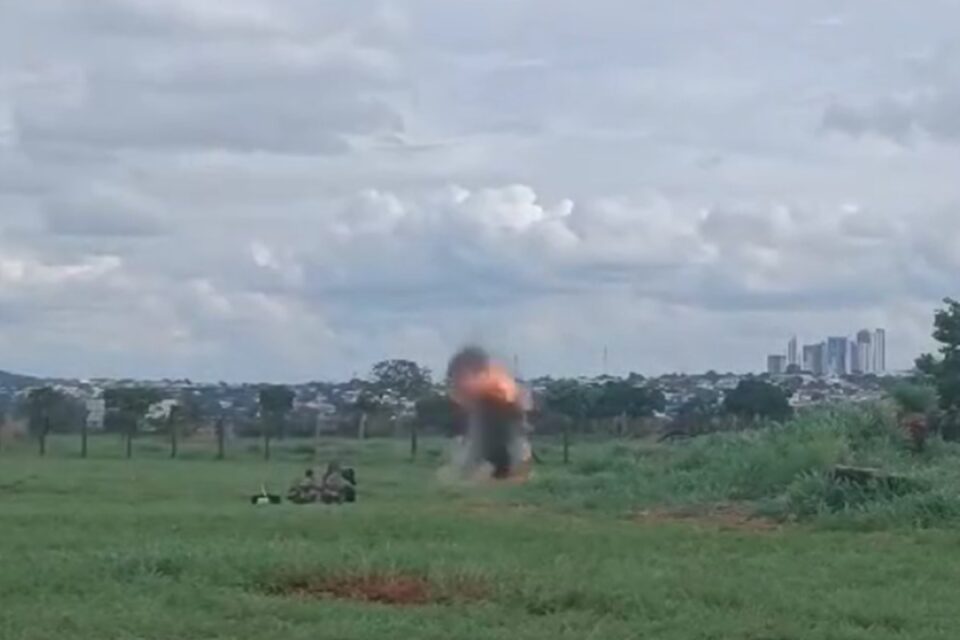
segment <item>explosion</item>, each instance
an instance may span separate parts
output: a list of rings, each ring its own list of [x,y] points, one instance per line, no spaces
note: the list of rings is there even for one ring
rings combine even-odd
[[[528,475],[532,455],[527,436],[528,425],[525,418],[528,407],[527,396],[507,369],[492,361],[485,351],[475,346],[461,351],[452,359],[448,368],[448,379],[451,397],[462,410],[466,418],[464,449],[459,459],[461,470],[474,477],[478,476],[499,479],[525,479]]]

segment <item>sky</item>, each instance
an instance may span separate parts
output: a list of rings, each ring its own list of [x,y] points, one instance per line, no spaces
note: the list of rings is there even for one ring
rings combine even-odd
[[[960,236],[960,37],[960,3],[944,0],[746,0],[661,2],[649,0],[229,0],[0,0],[0,368],[45,375],[296,381],[361,375],[383,358],[412,358],[438,370],[460,345],[479,341],[529,375],[760,369],[796,333],[802,343],[880,326],[887,328],[890,367],[906,367],[931,344],[932,313],[944,296],[957,294]]]

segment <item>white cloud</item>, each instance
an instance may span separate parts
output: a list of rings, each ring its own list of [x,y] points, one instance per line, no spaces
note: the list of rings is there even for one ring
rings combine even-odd
[[[92,256],[78,263],[66,264],[49,264],[32,258],[7,256],[0,254],[0,283],[7,288],[57,287],[97,281],[117,271],[122,266],[122,262],[117,256]]]

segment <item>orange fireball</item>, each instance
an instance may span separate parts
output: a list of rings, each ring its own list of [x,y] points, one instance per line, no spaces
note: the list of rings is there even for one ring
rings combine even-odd
[[[483,400],[490,400],[510,405],[517,405],[520,400],[520,393],[517,383],[506,369],[496,364],[491,364],[480,370],[466,373],[455,382],[455,399],[460,403]]]

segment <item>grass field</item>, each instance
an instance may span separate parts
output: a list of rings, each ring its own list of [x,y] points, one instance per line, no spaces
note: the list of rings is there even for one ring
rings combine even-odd
[[[247,499],[262,483],[281,490],[305,468],[296,447],[279,448],[276,460],[266,464],[245,448],[226,461],[211,461],[208,450],[185,448],[185,459],[164,460],[162,443],[142,442],[133,461],[119,458],[120,446],[109,439],[95,441],[91,460],[73,456],[74,441],[57,441],[46,460],[23,448],[0,454],[0,637],[4,640],[208,639],[545,638],[799,638],[957,638],[960,621],[955,584],[960,571],[960,535],[946,526],[925,530],[896,528],[878,532],[830,531],[808,524],[761,527],[720,518],[631,517],[629,501],[660,500],[658,491],[635,488],[633,496],[605,502],[599,461],[622,455],[625,445],[577,448],[575,464],[567,468],[549,461],[528,487],[454,488],[437,481],[439,443],[426,443],[419,463],[407,462],[403,442],[328,442],[323,456],[339,456],[358,468],[362,501],[348,508],[278,506],[254,508]],[[354,596],[369,594],[364,585],[406,583],[423,587],[403,606],[321,595],[342,582],[357,585]],[[655,454],[640,447],[636,465],[657,465]],[[682,474],[670,480],[680,487],[691,480]]]

